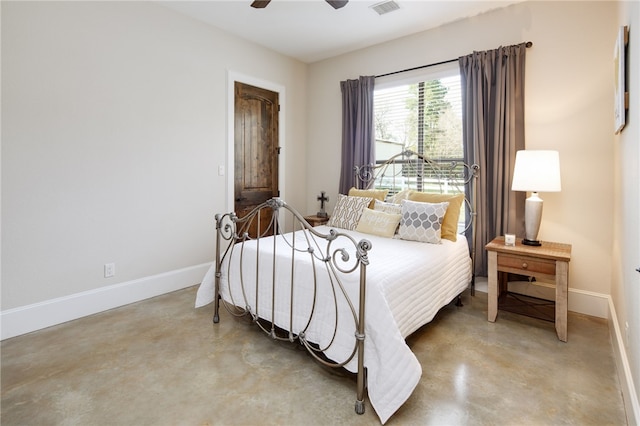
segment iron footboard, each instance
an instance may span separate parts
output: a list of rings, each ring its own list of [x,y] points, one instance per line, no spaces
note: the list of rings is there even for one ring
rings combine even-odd
[[[365,239],[358,241],[334,228],[323,234],[315,229],[294,209],[276,197],[263,203],[241,218],[232,213],[216,214],[216,255],[214,323],[219,323],[220,302],[232,316],[249,316],[271,339],[298,342],[319,362],[327,367],[354,369],[357,375],[355,412],[362,415],[365,410],[366,371],[364,366],[366,273],[371,242]]]

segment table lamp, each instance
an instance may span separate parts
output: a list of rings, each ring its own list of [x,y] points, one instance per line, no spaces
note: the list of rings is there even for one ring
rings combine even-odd
[[[531,192],[531,196],[525,200],[525,237],[522,243],[526,245],[537,246],[541,245],[537,238],[542,216],[543,200],[538,196],[538,192],[560,192],[561,186],[559,155],[558,151],[542,150],[521,150],[516,153],[514,172],[511,190]]]

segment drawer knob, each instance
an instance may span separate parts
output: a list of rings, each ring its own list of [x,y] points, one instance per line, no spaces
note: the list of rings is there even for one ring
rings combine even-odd
[[[525,262],[523,262],[522,267],[522,269],[526,269],[528,268],[528,264]]]

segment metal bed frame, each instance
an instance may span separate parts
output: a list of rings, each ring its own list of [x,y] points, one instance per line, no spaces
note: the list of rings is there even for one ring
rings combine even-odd
[[[320,363],[329,367],[343,367],[353,360],[357,359],[355,412],[363,415],[365,407],[366,370],[364,366],[366,277],[369,262],[368,255],[372,243],[366,239],[357,241],[351,236],[336,229],[330,229],[329,233],[321,233],[308,223],[301,214],[279,198],[273,198],[258,206],[241,219],[234,212],[216,215],[216,236],[214,307],[214,324],[220,321],[219,309],[220,301],[232,316],[248,316],[272,339],[299,343]],[[403,189],[427,190],[443,193],[466,193],[466,219],[465,234],[475,239],[473,223],[475,219],[475,181],[479,169],[476,165],[469,166],[461,162],[441,164],[411,151],[405,151],[380,164],[355,167],[356,181],[361,189],[386,188],[392,195]],[[252,239],[259,247],[261,238],[271,235],[275,237],[266,243],[273,244],[273,256],[263,262],[273,262],[273,276],[258,278],[258,265],[253,266],[256,270],[255,283],[243,277],[241,265],[239,276],[242,289],[242,300],[225,301],[220,295],[224,261],[229,267],[233,254],[239,255],[241,264],[245,246]],[[289,291],[291,295],[287,324],[277,324],[274,311],[275,299],[271,300],[271,308],[263,312],[260,308],[258,285],[271,286],[272,299],[276,293],[275,256],[277,238],[284,242],[291,254]],[[327,274],[331,287],[335,316],[335,326],[333,338],[324,347],[307,339],[307,332],[317,313],[316,309],[319,274]],[[313,285],[313,307],[303,326],[294,329],[294,262],[301,257],[307,257],[313,265],[313,277],[304,278]],[[331,360],[323,354],[334,342],[338,328],[338,305],[347,306],[355,329],[352,353],[344,360]],[[345,288],[344,279],[348,274],[358,274],[358,300],[351,300]],[[266,229],[259,229],[261,216],[268,213],[272,216]],[[295,233],[302,233],[304,240],[302,247],[296,245]],[[283,233],[281,223],[288,223],[292,233]],[[255,297],[248,297],[246,289],[250,286],[255,289]],[[257,226],[257,236],[251,237],[249,230]]]
[[[450,160],[435,160],[410,150],[405,150],[387,159],[375,164],[371,164],[354,167],[354,177],[355,187],[359,189],[387,189],[390,197],[406,189],[422,192],[442,194],[464,194],[464,225],[458,227],[458,233],[465,236],[468,242],[472,261],[472,271],[475,271],[475,252],[476,230],[475,223],[477,216],[476,204],[477,194],[477,180],[479,176],[480,168],[478,164],[467,164],[462,159]],[[471,295],[475,295],[475,273],[471,282]]]
[[[371,241],[364,239],[357,241],[349,235],[332,228],[328,234],[318,232],[294,209],[279,198],[273,198],[258,206],[245,217],[239,218],[233,213],[216,216],[217,241],[216,256],[214,324],[219,322],[219,301],[234,316],[249,316],[271,339],[298,342],[318,361],[325,366],[336,368],[343,367],[357,355],[357,396],[355,406],[356,413],[363,414],[365,409],[364,400],[366,381],[364,363],[366,268],[369,263],[368,252],[371,248]],[[291,251],[291,279],[289,284],[290,300],[288,326],[286,330],[276,324],[274,308],[275,300],[271,301],[270,312],[259,312],[258,272],[256,264],[256,283],[246,282],[240,272],[243,300],[233,300],[229,303],[219,296],[224,261],[230,261],[234,251],[239,251],[242,257],[245,242],[255,240],[258,245],[261,237],[273,234],[274,255],[264,261],[272,261],[274,274],[276,269],[276,239],[281,239]],[[318,275],[327,273],[330,278],[335,317],[334,335],[330,342],[322,347],[308,340],[306,334],[316,314]],[[312,261],[314,274],[311,278],[313,285],[313,303],[311,312],[303,327],[294,330],[294,318],[293,296],[296,286],[293,277],[293,267],[297,257],[307,256]],[[354,322],[355,329],[353,350],[346,359],[334,361],[322,355],[333,343],[337,332],[338,318],[338,306],[341,302],[347,304]],[[343,283],[345,274],[359,273],[359,291],[358,300],[352,302]],[[252,238],[248,231],[254,221],[260,222],[260,215],[272,213],[267,229],[258,229],[259,238]],[[288,213],[293,217],[293,234],[281,233],[280,218]],[[263,285],[271,286],[271,295],[275,297],[276,276],[265,277]],[[295,233],[303,232],[306,243],[303,247],[296,247]],[[255,299],[248,298],[244,286],[255,285]],[[221,257],[221,247],[225,244],[226,248]],[[349,252],[355,252],[355,258],[350,257]],[[321,239],[327,241],[326,245],[320,243]]]

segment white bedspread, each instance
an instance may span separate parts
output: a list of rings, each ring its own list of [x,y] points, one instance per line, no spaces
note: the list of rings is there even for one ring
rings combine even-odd
[[[385,238],[351,231],[339,230],[352,236],[357,242],[364,238],[372,242],[372,248],[368,255],[370,263],[367,269],[367,285],[364,365],[368,369],[367,388],[370,402],[383,424],[408,399],[421,377],[421,365],[404,340],[410,334],[433,319],[438,310],[467,288],[471,278],[471,261],[466,240],[460,237],[456,243],[444,239],[440,245]],[[348,323],[350,312],[344,304],[339,309],[339,323],[342,328],[327,352],[328,357],[337,361],[345,359],[353,350],[354,326]],[[322,345],[331,339],[334,325],[333,302],[322,299],[329,294],[321,292],[316,307],[328,315],[329,320],[313,323],[307,334],[307,338]],[[295,276],[296,288],[295,300],[302,305],[301,312],[308,313],[312,304],[311,299],[303,295],[300,286],[312,288],[309,256],[296,256]],[[196,308],[211,303],[214,297],[214,266],[205,275],[197,294]],[[287,304],[278,300],[289,300],[291,293],[276,291],[275,315],[276,323],[283,328],[289,328],[289,310],[278,308]],[[344,278],[345,287],[357,310],[358,276],[357,271]],[[259,292],[259,315],[271,317],[271,292],[268,288]],[[221,286],[221,296],[229,302],[232,297],[236,304],[244,304],[240,289],[229,291],[225,272]],[[290,283],[292,271],[289,262],[287,267],[276,267],[276,280]],[[271,261],[260,261],[260,277],[268,277],[270,283],[273,275]],[[252,283],[256,273],[255,266],[242,269],[245,283]],[[286,256],[292,250],[285,244],[278,243],[277,256]],[[303,232],[296,232],[297,248],[306,247]],[[293,329],[304,326],[306,315],[294,318]],[[318,273],[318,287],[326,288],[327,274]],[[273,251],[272,245],[261,239],[261,250]],[[356,359],[345,365],[348,370],[356,372]],[[256,261],[245,252],[243,265]],[[328,233],[329,228],[325,226],[314,228],[319,232]],[[254,301],[256,296],[252,292],[246,299]]]

